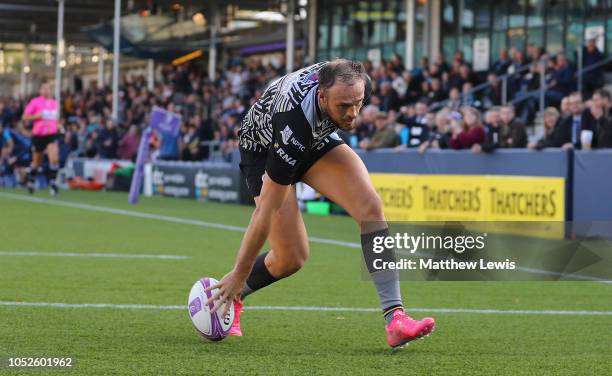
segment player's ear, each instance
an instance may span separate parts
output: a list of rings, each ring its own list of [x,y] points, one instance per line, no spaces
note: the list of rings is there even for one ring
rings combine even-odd
[[[325,92],[326,91],[320,88],[318,89],[317,90],[317,95],[321,103],[325,103],[326,99]]]

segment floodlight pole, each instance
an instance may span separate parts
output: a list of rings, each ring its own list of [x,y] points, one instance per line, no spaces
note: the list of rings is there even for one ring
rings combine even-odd
[[[291,73],[294,69],[295,42],[295,30],[294,26],[295,6],[295,0],[287,0],[287,22],[286,45],[286,73]]]
[[[210,41],[209,50],[208,73],[209,81],[213,83],[215,79],[217,54],[216,41],[218,29],[220,24],[219,19],[219,14],[217,2],[213,0],[210,3],[211,8],[210,12],[211,16],[210,25]]]
[[[103,55],[104,56],[105,52],[103,48],[100,48],[100,52],[98,56],[98,89],[103,89],[105,85],[104,59]]]
[[[153,59],[148,59],[147,64],[147,89],[152,92],[154,90],[155,82],[155,68],[154,64],[155,64]]]
[[[55,98],[58,104],[57,118],[59,122],[61,114],[60,108],[61,96],[62,79],[61,68],[62,70],[61,64],[64,58],[64,48],[65,48],[63,35],[64,29],[64,10],[65,0],[58,0],[57,42],[56,51],[56,70],[55,74],[56,78],[55,93]]]
[[[121,6],[121,0],[115,0],[114,32],[113,47],[113,66],[112,89],[112,119],[114,123],[118,123],[118,100],[119,78],[119,60],[120,28]]]
[[[414,67],[414,58],[415,36],[416,35],[415,30],[416,17],[415,6],[415,0],[406,0],[406,24],[405,47],[405,57],[404,64],[406,68],[410,70]]]

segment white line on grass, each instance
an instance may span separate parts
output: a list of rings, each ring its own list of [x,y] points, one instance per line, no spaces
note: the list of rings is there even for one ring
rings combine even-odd
[[[37,197],[19,195],[10,193],[0,192],[0,197],[17,200],[55,205],[114,214],[165,221],[169,222],[194,225],[243,233],[247,229],[243,227],[228,225],[211,222],[183,218],[128,210],[100,206],[87,204],[48,199]],[[341,241],[330,239],[309,236],[309,240],[314,243],[327,244],[356,249],[361,249],[361,245],[357,243]],[[556,276],[566,276],[565,274],[543,270],[518,267],[523,272]],[[603,279],[587,276],[582,276],[577,274],[567,275],[567,276],[578,279],[608,283],[608,281]]]
[[[236,226],[198,220],[148,213],[100,206],[87,204],[47,199],[38,197],[25,196],[11,193],[0,192],[0,196],[5,198],[38,203],[44,203],[54,205],[107,213],[157,220],[182,224],[187,224],[238,232],[242,233],[246,231],[245,227]],[[335,245],[351,248],[361,249],[361,245],[356,243],[335,240],[315,237],[309,237],[310,242]]]
[[[612,316],[612,311],[567,310],[510,310],[488,309],[421,308],[412,307],[405,310],[409,312],[455,313],[492,314],[542,315],[567,315],[590,316]],[[51,302],[26,302],[0,301],[0,306],[31,307],[56,308],[75,308],[79,309],[88,308],[115,309],[154,310],[187,310],[187,306],[177,305],[154,305],[132,304],[75,304]],[[336,307],[300,306],[246,306],[245,309],[250,310],[281,311],[320,312],[351,312],[368,313],[373,312],[380,313],[380,308]]]
[[[53,257],[83,257],[106,258],[138,259],[151,259],[174,260],[178,260],[189,259],[189,256],[173,255],[159,255],[116,253],[84,253],[62,252],[37,252],[23,251],[25,252],[17,251],[0,251],[0,256],[30,256],[37,257],[41,256],[46,257],[46,256]]]

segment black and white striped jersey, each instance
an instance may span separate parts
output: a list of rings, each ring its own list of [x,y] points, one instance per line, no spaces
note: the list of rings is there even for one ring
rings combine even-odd
[[[309,141],[309,149],[314,149],[329,135],[338,129],[335,123],[322,115],[318,105],[317,93],[318,83],[318,71],[328,62],[322,62],[304,68],[284,76],[272,82],[259,99],[249,110],[242,121],[239,136],[239,145],[244,150],[259,152],[267,150],[273,146],[274,132],[274,120],[281,117],[274,115],[286,114],[291,116],[282,116],[284,124],[277,124],[277,127],[284,127],[286,122],[292,128],[304,126],[309,127],[312,137]]]

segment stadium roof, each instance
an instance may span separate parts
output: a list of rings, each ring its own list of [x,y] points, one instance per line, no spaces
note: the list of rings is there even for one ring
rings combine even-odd
[[[56,40],[57,26],[57,0],[0,0],[0,43],[54,44]],[[110,22],[114,15],[114,0],[65,0],[65,13],[64,36],[67,44],[93,45],[94,41],[83,31],[84,27]],[[194,0],[122,0],[122,15],[149,13],[169,15],[176,14],[178,10],[206,10],[210,5],[211,1]],[[280,6],[280,0],[239,0],[227,1],[217,0],[219,6],[235,5],[243,9],[262,10],[278,10]]]

